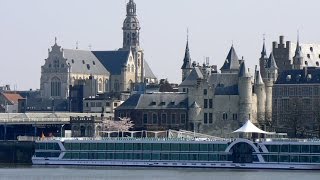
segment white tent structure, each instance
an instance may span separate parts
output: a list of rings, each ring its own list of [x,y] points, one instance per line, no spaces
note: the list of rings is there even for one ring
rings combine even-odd
[[[268,134],[276,134],[273,132],[267,132],[262,130],[257,127],[249,120],[242,126],[242,127],[233,132],[234,133],[253,133]]]

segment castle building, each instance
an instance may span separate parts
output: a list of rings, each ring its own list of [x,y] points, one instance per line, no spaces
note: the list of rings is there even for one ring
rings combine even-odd
[[[189,66],[184,66],[190,62],[189,48],[187,43],[183,64],[182,73],[183,80],[179,87],[179,91],[187,93],[189,108],[188,121],[190,129],[199,132],[212,135],[221,136],[226,136],[238,128],[249,119],[255,124],[265,129],[268,123],[266,121],[266,115],[272,108],[267,106],[273,101],[267,98],[267,93],[270,93],[259,70],[257,70],[252,74],[246,66],[244,59],[239,59],[233,46],[231,48],[223,65],[220,70],[222,72],[218,72],[216,66],[210,66],[208,61],[201,66],[194,62],[189,73]],[[265,54],[263,54],[263,58],[267,59],[266,62],[267,64],[271,58],[267,58]],[[265,47],[263,47],[263,52],[265,52]],[[199,113],[195,113],[197,108]],[[273,61],[268,64],[272,65]]]
[[[111,92],[120,92],[133,90],[134,84],[148,82],[150,83],[158,81],[157,80],[149,66],[145,60],[143,50],[140,46],[140,29],[141,29],[136,12],[136,5],[134,1],[130,0],[127,4],[127,14],[122,27],[123,33],[123,47],[115,51],[93,51],[74,49],[64,49],[57,44],[57,39],[55,39],[55,43],[49,50],[47,59],[45,59],[45,63],[41,68],[41,76],[40,89],[42,98],[67,99],[70,85],[76,85],[77,80],[85,80],[92,77],[97,81],[95,89],[97,89],[98,93]]]

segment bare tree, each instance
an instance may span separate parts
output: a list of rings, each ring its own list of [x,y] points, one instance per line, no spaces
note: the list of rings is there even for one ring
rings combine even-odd
[[[120,118],[120,120],[119,121],[109,120],[103,120],[102,125],[102,130],[105,131],[127,131],[131,129],[134,125],[130,118]]]

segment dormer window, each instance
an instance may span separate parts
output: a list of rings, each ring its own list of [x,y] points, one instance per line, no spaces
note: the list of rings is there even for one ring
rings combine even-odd
[[[286,81],[290,81],[291,79],[291,75],[287,75],[286,80]]]
[[[90,66],[91,65],[87,64],[87,69],[90,70]]]
[[[160,105],[160,106],[164,106],[166,103],[165,102],[161,102]]]
[[[175,105],[175,102],[173,101],[169,103],[171,104],[169,105]]]
[[[308,65],[308,61],[305,61],[305,65]]]
[[[85,64],[85,61],[83,60],[82,59],[82,63]]]
[[[298,82],[300,80],[301,76],[300,74],[296,76],[296,81]]]
[[[313,47],[310,47],[310,51],[313,52]]]
[[[307,54],[307,56],[310,60],[310,54]]]
[[[312,79],[312,75],[310,74],[308,74],[307,77],[307,81],[310,81]]]
[[[156,105],[156,103],[157,102],[153,101],[151,103],[152,106]]]
[[[95,61],[91,62],[94,64],[92,65],[95,65]]]

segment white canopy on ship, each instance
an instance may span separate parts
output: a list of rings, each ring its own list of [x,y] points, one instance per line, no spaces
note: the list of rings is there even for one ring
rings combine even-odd
[[[234,133],[253,133],[268,134],[276,134],[272,132],[267,132],[262,130],[257,127],[249,120],[242,126],[242,127],[233,132]]]

